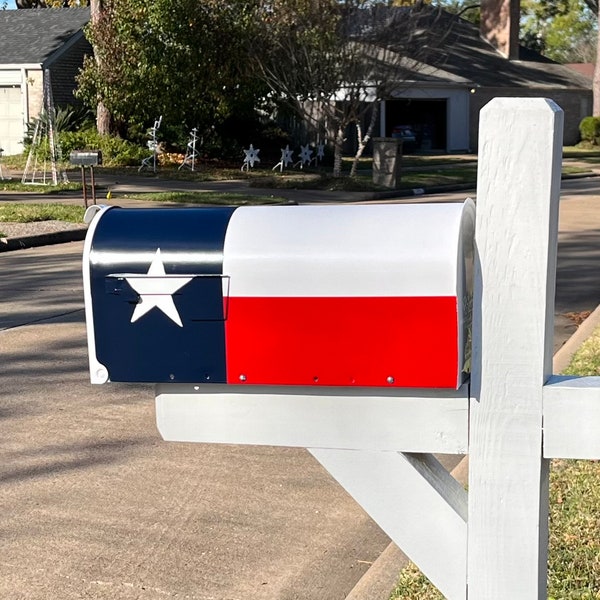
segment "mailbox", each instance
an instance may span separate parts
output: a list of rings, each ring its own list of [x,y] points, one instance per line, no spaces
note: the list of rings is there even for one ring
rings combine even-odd
[[[74,165],[78,165],[83,167],[87,166],[91,167],[101,165],[102,163],[102,151],[72,151],[70,154],[70,162]]]
[[[358,205],[140,209],[102,208],[91,222],[86,239],[83,264],[91,382],[221,383],[241,385],[404,387],[457,387],[463,382],[470,317],[471,276],[473,257],[474,204],[470,200],[460,204]]]

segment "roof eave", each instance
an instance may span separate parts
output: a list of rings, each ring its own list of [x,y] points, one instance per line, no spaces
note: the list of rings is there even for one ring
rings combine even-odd
[[[61,57],[76,43],[82,39],[85,35],[83,29],[81,29],[76,32],[58,48],[47,57],[46,57],[42,63],[42,68],[48,68]]]
[[[11,70],[32,69],[42,69],[43,67],[42,63],[0,63],[0,70]]]

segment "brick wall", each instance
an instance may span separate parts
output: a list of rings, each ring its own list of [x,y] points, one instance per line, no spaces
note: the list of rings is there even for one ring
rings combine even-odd
[[[92,50],[90,45],[85,38],[82,38],[74,44],[57,59],[50,66],[53,97],[55,106],[63,105],[67,104],[74,105],[79,103],[74,96],[74,91],[77,86],[75,79],[83,65],[84,55],[92,55]]]
[[[553,100],[564,110],[564,145],[575,145],[579,140],[579,123],[583,118],[592,114],[592,92],[588,89],[576,89],[572,90],[540,88],[542,89],[510,88],[479,88],[470,96],[470,127],[469,138],[471,148],[476,149],[478,144],[478,135],[479,113],[482,107],[495,97],[545,97]]]

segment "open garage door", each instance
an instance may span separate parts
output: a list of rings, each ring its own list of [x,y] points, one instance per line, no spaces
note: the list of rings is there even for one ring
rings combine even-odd
[[[23,152],[23,115],[21,91],[20,86],[0,86],[0,145],[6,155],[17,154]]]
[[[386,101],[386,137],[394,136],[394,129],[409,127],[414,133],[414,141],[404,142],[404,152],[421,151],[447,151],[447,99],[394,99]]]

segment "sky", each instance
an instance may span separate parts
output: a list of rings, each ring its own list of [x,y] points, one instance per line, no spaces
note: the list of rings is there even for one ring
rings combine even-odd
[[[15,0],[7,0],[7,8],[10,9],[16,9],[16,7]],[[3,2],[0,2],[0,6],[2,3]]]

